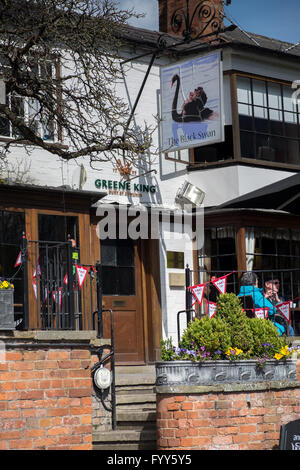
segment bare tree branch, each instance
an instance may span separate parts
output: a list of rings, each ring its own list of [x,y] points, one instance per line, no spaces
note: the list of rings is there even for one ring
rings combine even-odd
[[[23,140],[32,145],[40,147],[66,160],[75,159],[79,157],[90,157],[91,161],[106,160],[119,161],[120,155],[136,167],[141,154],[150,148],[153,130],[146,128],[138,134],[132,125],[127,129],[126,125],[130,112],[126,103],[119,98],[117,88],[122,82],[119,53],[121,43],[116,33],[125,22],[133,15],[133,11],[119,11],[112,0],[0,0],[0,77],[6,85],[7,103],[0,103],[0,135],[5,135],[10,139],[8,145]]]

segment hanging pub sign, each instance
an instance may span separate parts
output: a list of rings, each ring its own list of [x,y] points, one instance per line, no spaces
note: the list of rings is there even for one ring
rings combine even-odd
[[[213,53],[186,61],[161,68],[161,116],[162,120],[161,129],[162,137],[161,148],[162,152],[170,152],[193,147],[198,147],[224,141],[223,96],[223,83],[222,74],[221,55],[218,51]]]

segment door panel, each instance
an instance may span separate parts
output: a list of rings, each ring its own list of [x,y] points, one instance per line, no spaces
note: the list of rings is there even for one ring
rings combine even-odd
[[[101,255],[103,286],[103,309],[112,309],[114,313],[114,331],[116,363],[141,363],[145,362],[144,343],[143,314],[142,308],[141,277],[141,264],[138,243],[131,240],[109,240],[101,242]],[[108,316],[104,314],[104,335],[109,334],[109,323]]]

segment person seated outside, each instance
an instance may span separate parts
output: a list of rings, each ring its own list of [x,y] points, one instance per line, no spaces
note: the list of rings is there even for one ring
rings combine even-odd
[[[277,306],[276,305],[286,301],[286,299],[285,299],[279,295],[280,282],[278,278],[272,278],[274,279],[269,279],[265,280],[264,296],[268,301],[272,303],[273,306]],[[290,336],[294,336],[294,331],[291,325],[288,326]]]
[[[284,326],[276,322],[275,323],[275,318],[276,308],[269,300],[264,297],[263,293],[263,289],[258,287],[258,277],[254,272],[250,271],[246,272],[242,275],[240,291],[237,297],[251,296],[253,300],[254,304],[254,308],[269,308],[268,319],[274,323],[280,335],[280,336],[284,334],[285,330]]]

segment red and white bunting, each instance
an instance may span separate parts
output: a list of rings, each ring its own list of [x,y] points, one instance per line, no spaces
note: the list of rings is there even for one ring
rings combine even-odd
[[[20,252],[15,263],[14,267],[17,267],[21,265],[22,263],[22,253],[20,250]]]
[[[32,277],[35,278],[37,277],[35,276],[40,276],[41,274],[41,269],[40,264],[38,259],[36,266]]]
[[[64,277],[64,281],[63,279],[64,284],[66,284],[67,286],[68,282],[68,276],[67,273]]]
[[[269,308],[255,308],[254,311],[255,317],[258,318],[267,319],[269,311]]]
[[[76,269],[77,276],[78,280],[80,290],[85,280],[86,276],[88,272],[88,268],[79,265],[75,265]]]
[[[33,279],[32,282],[34,292],[35,296],[36,299],[37,297],[37,284],[36,280]]]
[[[290,304],[290,301],[287,301],[276,305],[276,307],[283,315],[290,324],[291,322]]]
[[[214,280],[210,280],[221,293],[222,294],[226,293],[227,285],[227,276],[229,275],[226,275]]]
[[[200,305],[202,304],[203,297],[204,291],[206,284],[199,284],[201,285],[192,286],[188,288],[192,291],[193,296]]]
[[[210,318],[213,318],[216,312],[217,304],[213,302],[209,301],[208,304],[208,314]]]
[[[61,309],[62,301],[62,287],[59,287],[58,292],[59,306]],[[57,302],[56,297],[56,291],[54,291],[53,290],[52,295],[54,302]]]

